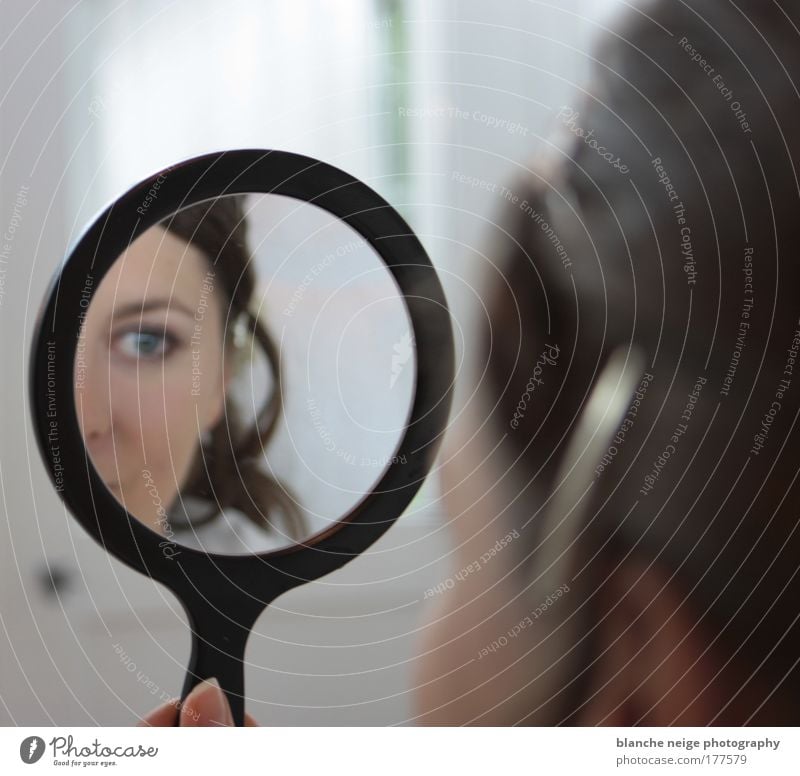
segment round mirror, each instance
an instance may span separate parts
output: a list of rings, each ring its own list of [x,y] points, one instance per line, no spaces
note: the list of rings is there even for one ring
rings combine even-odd
[[[383,260],[358,232],[320,207],[287,196],[255,193],[220,196],[179,209],[136,236],[115,260],[93,292],[81,321],[74,365],[75,410],[87,453],[100,478],[128,513],[176,545],[220,554],[259,553],[301,543],[346,516],[375,486],[388,466],[404,464],[397,447],[409,417],[416,376],[412,330],[402,297]]]
[[[169,587],[186,609],[192,632],[192,650],[181,698],[204,678],[217,677],[228,698],[237,725],[244,724],[244,654],[251,627],[264,609],[282,593],[340,568],[374,543],[406,509],[432,467],[448,418],[454,373],[452,327],[440,282],[421,244],[399,214],[374,191],[345,172],[317,160],[287,152],[246,149],[208,154],[183,161],[135,185],[111,204],[76,242],[47,294],[33,342],[30,389],[37,440],[53,484],[82,526],[111,554]]]

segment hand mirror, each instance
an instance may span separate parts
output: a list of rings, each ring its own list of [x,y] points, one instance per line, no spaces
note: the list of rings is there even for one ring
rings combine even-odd
[[[36,435],[51,479],[73,515],[103,547],[125,563],[169,587],[185,607],[192,631],[192,651],[181,700],[202,680],[216,675],[229,700],[237,726],[244,720],[244,652],[250,630],[263,609],[284,592],[336,570],[374,543],[404,511],[428,474],[448,418],[454,367],[451,323],[441,285],[422,246],[400,215],[372,189],[343,171],[308,157],[280,151],[234,150],[183,160],[134,186],[104,210],[75,243],[48,291],[33,342],[30,385]]]

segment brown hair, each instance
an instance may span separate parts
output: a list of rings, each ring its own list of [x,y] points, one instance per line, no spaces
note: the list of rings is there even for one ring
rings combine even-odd
[[[733,697],[745,686],[755,714],[774,692],[785,700],[800,693],[800,537],[796,489],[800,456],[800,318],[800,200],[795,162],[800,156],[797,85],[800,81],[800,51],[788,8],[752,0],[737,5],[657,2],[629,12],[613,40],[599,49],[588,98],[572,113],[575,125],[596,139],[594,145],[573,131],[565,158],[510,186],[530,208],[510,207],[496,239],[504,242],[504,281],[494,284],[483,344],[489,365],[486,391],[498,405],[493,418],[542,494],[550,490],[570,432],[602,365],[616,347],[637,344],[648,357],[643,389],[595,475],[578,579],[592,615],[585,628],[588,635],[614,602],[603,603],[603,571],[631,554],[661,568],[682,594],[726,669],[721,676]],[[509,425],[537,358],[548,342],[558,346],[563,357],[536,389],[515,429]],[[619,154],[628,171],[621,171],[599,153],[598,144]],[[788,704],[779,724],[800,722],[796,705]],[[697,51],[714,71],[699,67]],[[720,91],[717,73],[731,94]]]
[[[251,311],[250,306],[255,288],[255,279],[247,244],[247,227],[242,196],[224,196],[185,208],[162,222],[165,228],[202,251],[213,266],[225,294],[223,310],[227,307],[226,351],[231,358],[235,325],[242,319],[250,342],[263,352],[272,375],[274,390],[250,428],[242,428],[233,402],[227,397],[223,417],[198,450],[186,485],[181,491],[181,496],[199,499],[212,507],[205,517],[191,517],[192,526],[197,526],[215,519],[227,508],[239,510],[258,526],[267,530],[274,530],[279,515],[284,530],[295,538],[302,538],[303,522],[292,495],[261,468],[265,446],[274,432],[281,410],[281,388],[278,353],[264,325]]]

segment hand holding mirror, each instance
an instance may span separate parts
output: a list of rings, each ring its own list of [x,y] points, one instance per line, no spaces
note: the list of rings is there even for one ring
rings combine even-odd
[[[304,156],[278,151],[242,150],[211,154],[181,162],[137,184],[106,209],[76,243],[48,292],[34,339],[30,386],[38,442],[54,484],[75,517],[103,547],[129,565],[168,586],[186,607],[194,641],[182,699],[202,680],[216,675],[229,699],[237,725],[244,724],[243,656],[249,631],[262,610],[280,594],[341,567],[376,541],[406,508],[428,474],[448,417],[453,370],[452,329],[442,289],[422,246],[398,213],[363,183],[340,170]]]

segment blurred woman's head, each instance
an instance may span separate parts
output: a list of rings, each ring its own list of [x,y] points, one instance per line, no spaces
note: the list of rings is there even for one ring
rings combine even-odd
[[[195,527],[218,517],[226,508],[238,509],[260,527],[271,529],[279,515],[291,533],[297,526],[298,516],[285,490],[265,473],[259,463],[278,416],[280,404],[277,354],[261,322],[250,311],[255,282],[248,246],[242,197],[223,197],[183,209],[138,237],[103,279],[92,299],[81,333],[81,379],[77,385],[78,414],[92,460],[109,488],[131,513],[164,534],[189,521]],[[275,388],[268,402],[248,424],[243,424],[229,390],[239,366],[260,350],[272,372]]]
[[[800,226],[797,170],[800,51],[787,10],[755,1],[734,5],[654,3],[628,12],[621,27],[600,50],[584,104],[557,109],[557,125],[570,143],[510,188],[518,195],[492,236],[493,254],[503,259],[493,268],[483,338],[486,372],[450,445],[444,476],[458,548],[456,566],[487,558],[439,596],[420,671],[422,721],[491,723],[678,724],[798,723],[795,699],[800,688],[800,542],[795,485],[799,457],[800,365],[800,275],[794,255]],[[559,592],[534,582],[557,559],[541,525],[563,470],[565,448],[603,367],[617,348],[644,353],[646,363],[623,423],[595,464],[594,477],[572,497],[588,509],[569,549],[570,572]]]

